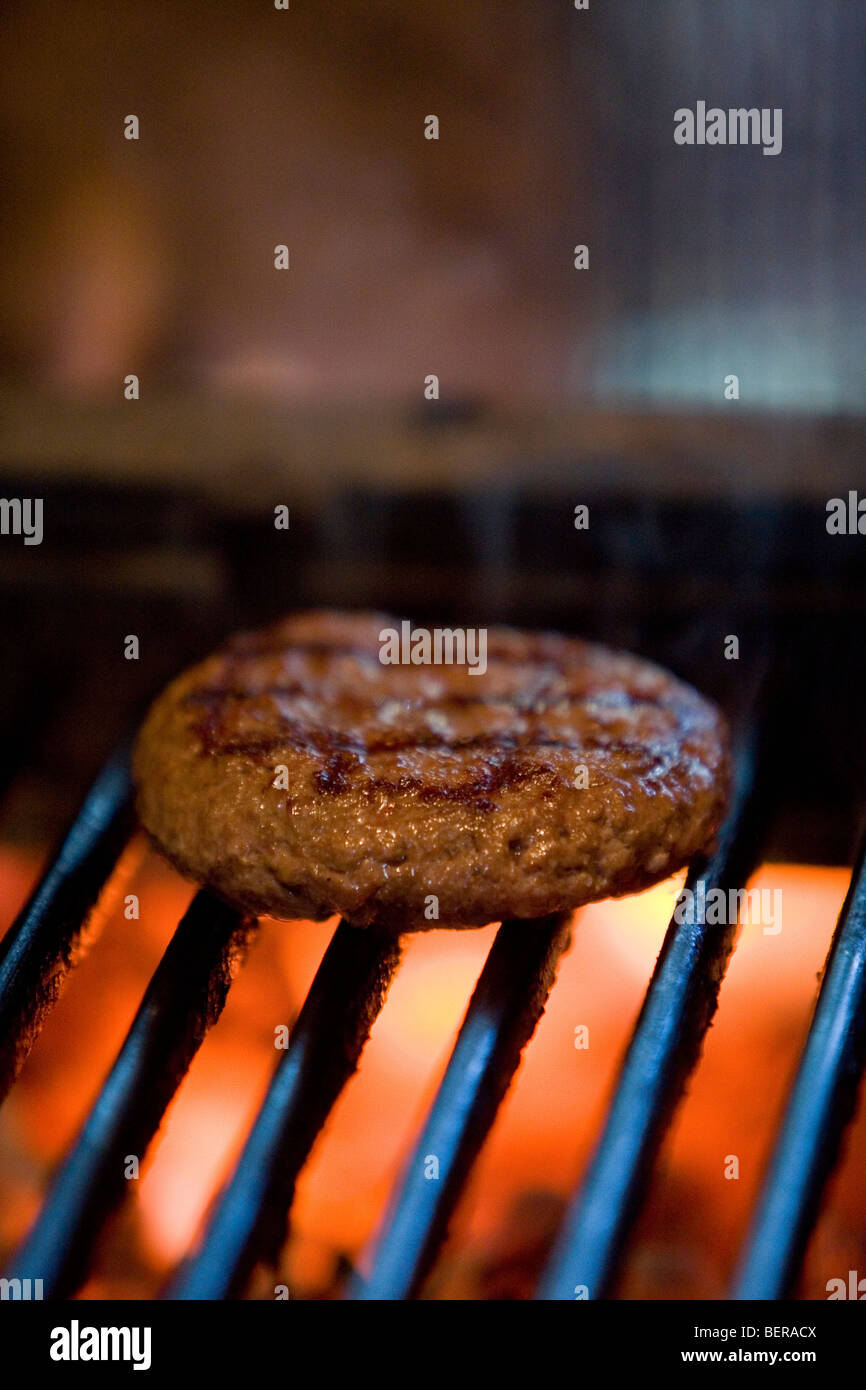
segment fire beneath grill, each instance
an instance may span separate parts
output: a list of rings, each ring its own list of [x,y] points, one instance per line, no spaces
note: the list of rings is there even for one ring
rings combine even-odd
[[[782,930],[767,934],[761,925],[743,925],[698,1069],[667,1136],[617,1291],[624,1298],[718,1297],[725,1294],[808,1028],[819,976],[851,873],[845,869],[771,864],[758,871],[750,886],[781,891]],[[450,1235],[424,1288],[428,1297],[483,1299],[532,1297],[579,1171],[587,1163],[682,882],[683,876],[633,898],[591,906],[574,917],[572,947],[562,958],[547,1006],[451,1222]],[[366,1270],[364,1253],[437,1090],[470,996],[497,934],[491,926],[478,931],[434,932],[405,939],[402,959],[355,1076],[342,1093],[298,1181],[288,1234],[274,1269],[258,1266],[248,1292],[252,1297],[273,1298],[276,1285],[286,1285],[292,1298],[339,1298],[351,1269]],[[82,1297],[153,1298],[191,1247],[208,1207],[233,1168],[264,1097],[287,1028],[291,1033],[336,924],[261,922],[217,1025],[209,1032],[160,1129],[94,1254]],[[39,1209],[51,1171],[70,1149],[125,1038],[146,986],[192,896],[191,890],[136,839],[124,855],[95,914],[96,945],[72,974],[6,1101],[0,1135],[0,1253],[5,1259],[23,1240]],[[803,1298],[825,1298],[827,1281],[866,1267],[866,1225],[860,1176],[866,1162],[866,1120],[854,1124],[809,1249],[799,1288]],[[39,874],[38,856],[0,847],[1,930],[9,925]],[[130,894],[138,900],[139,917],[128,917]]]

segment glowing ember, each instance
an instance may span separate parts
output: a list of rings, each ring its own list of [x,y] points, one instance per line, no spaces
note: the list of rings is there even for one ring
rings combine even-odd
[[[849,877],[846,870],[770,865],[757,874],[752,886],[781,892],[782,930],[766,932],[761,924],[743,926],[701,1062],[664,1147],[657,1176],[635,1242],[622,1294],[641,1297],[715,1296],[723,1292],[806,1029],[820,971]],[[433,1279],[436,1296],[485,1298],[523,1295],[598,1132],[607,1099],[683,880],[681,875],[637,897],[594,905],[577,915],[573,947],[562,963],[556,986],[454,1220],[454,1234]],[[299,1183],[282,1274],[297,1296],[328,1292],[338,1257],[355,1259],[375,1229],[391,1187],[436,1088],[496,928],[431,933],[408,938],[402,964],[354,1079],[344,1092]],[[231,992],[223,1017],[204,1043],[131,1190],[126,1212],[111,1225],[87,1294],[122,1297],[149,1295],[189,1246],[199,1222],[243,1141],[277,1060],[275,1029],[291,1027],[335,924],[266,922]],[[23,1235],[48,1176],[91,1104],[191,890],[158,861],[135,853],[126,860],[102,906],[99,943],[74,974],[7,1103],[0,1132],[1,1240],[6,1249]],[[842,1267],[866,1267],[866,1219],[856,1173],[866,1159],[866,1124],[851,1134],[848,1157],[835,1182],[806,1267],[805,1296],[823,1297],[822,1284]],[[0,853],[6,927],[36,874],[36,859],[9,849]],[[123,896],[133,891],[141,901],[138,921],[123,917]]]

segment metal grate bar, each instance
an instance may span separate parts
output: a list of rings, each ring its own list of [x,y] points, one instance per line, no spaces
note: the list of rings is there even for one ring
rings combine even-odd
[[[507,922],[501,926],[478,981],[433,1107],[410,1159],[376,1247],[370,1278],[355,1277],[348,1297],[358,1300],[410,1299],[417,1292],[434,1259],[470,1169],[484,1141],[529,1040],[544,1009],[561,955],[570,942],[569,917],[556,916],[530,921]],[[428,1180],[424,1171],[430,1155],[438,1160],[438,1181]]]
[[[822,1191],[836,1161],[845,1127],[853,1114],[860,1079],[866,1059],[866,844],[861,848],[829,952],[813,1019],[754,1219],[730,1296],[737,1300],[780,1299],[788,1294],[799,1270],[809,1234],[816,1220]]]
[[[142,1159],[166,1109],[205,1036],[221,1014],[233,975],[256,923],[200,891],[187,910],[151,980],[126,1039],[77,1140],[60,1169],[30,1235],[13,1258],[11,1276],[42,1279],[45,1298],[67,1298],[83,1279],[94,1243],[103,1223],[122,1199],[126,1186],[124,1166],[130,1154]]]
[[[85,923],[133,828],[128,752],[125,746],[109,759],[94,782],[42,881],[0,944],[0,1101],[4,1098],[18,1074],[67,975],[81,954],[81,939]]]
[[[164,1295],[171,1299],[206,1300],[240,1297],[255,1263],[261,1260],[276,1260],[285,1235],[286,1217],[291,1205],[296,1179],[330,1110],[354,1070],[385,997],[400,956],[399,937],[377,928],[356,929],[341,922],[324,956],[253,1127],[231,1179],[218,1198],[199,1249],[180,1269]]]
[[[702,1040],[717,1005],[718,993],[737,928],[680,923],[673,919],[669,927],[621,1071],[605,1124],[582,1185],[571,1205],[536,1297],[543,1300],[573,1300],[583,1288],[589,1298],[606,1297],[615,1276],[622,1248],[638,1210],[643,1190],[664,1131],[698,1056]],[[710,888],[740,887],[757,863],[756,805],[750,794],[755,782],[755,753],[749,748],[738,758],[734,803],[712,859],[692,866],[686,885],[693,890],[699,878]]]

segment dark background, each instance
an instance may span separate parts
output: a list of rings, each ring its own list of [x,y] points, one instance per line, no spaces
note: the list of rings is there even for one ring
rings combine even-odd
[[[296,605],[373,605],[421,619],[560,627],[655,655],[721,701],[740,728],[757,721],[769,680],[780,738],[778,851],[813,860],[849,858],[861,794],[865,537],[826,535],[826,500],[866,484],[864,465],[863,28],[857,5],[619,0],[578,13],[568,4],[350,0],[278,12],[257,0],[212,7],[156,0],[124,7],[86,0],[76,6],[7,4],[0,22],[5,78],[0,99],[0,174],[7,197],[0,239],[0,473],[1,495],[45,498],[45,541],[38,548],[0,537],[6,834],[42,839],[62,822],[90,771],[164,680],[238,625],[260,623]],[[766,158],[757,147],[684,148],[673,144],[673,111],[706,104],[783,107],[783,152]],[[123,139],[123,118],[132,111],[142,122],[139,142]],[[273,246],[290,245],[291,270],[273,270]],[[573,270],[573,245],[590,245],[590,270]],[[290,505],[290,531],[274,531],[273,507]],[[126,634],[141,637],[140,661],[122,659]],[[590,530],[573,530],[575,504],[590,505]],[[123,400],[124,376],[140,375],[141,399]],[[724,661],[724,637],[740,635],[740,662]],[[426,114],[440,116],[439,142],[422,138]],[[424,400],[424,377],[440,376],[440,400]],[[724,400],[724,377],[740,376],[740,400]]]

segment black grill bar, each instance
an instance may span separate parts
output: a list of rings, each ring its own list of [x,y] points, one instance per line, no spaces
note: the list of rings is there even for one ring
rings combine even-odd
[[[64,1298],[72,1294],[85,1276],[92,1249],[103,1224],[122,1199],[127,1186],[124,1167],[129,1155],[142,1159],[166,1109],[205,1036],[221,1014],[231,981],[256,923],[200,891],[187,910],[149,984],[126,1039],[77,1140],[61,1166],[30,1235],[14,1257],[7,1277],[42,1278],[44,1298]]]
[[[657,1149],[688,1077],[697,1060],[704,1035],[717,1005],[718,993],[736,933],[736,926],[678,923],[674,917],[669,927],[621,1071],[605,1124],[583,1182],[572,1203],[535,1298],[543,1300],[571,1300],[581,1296],[597,1299],[607,1296],[615,1278],[624,1243],[636,1215]],[[748,746],[739,755],[733,804],[714,856],[691,867],[686,886],[693,890],[699,878],[710,888],[740,888],[757,865],[763,812],[751,795],[756,782],[754,747]]]
[[[213,1300],[240,1296],[257,1261],[277,1261],[296,1180],[322,1125],[356,1066],[400,958],[399,937],[377,928],[356,929],[341,921],[324,956],[233,1175],[217,1200],[199,1249],[181,1268],[164,1294],[168,1299]]]
[[[82,953],[84,925],[133,828],[133,820],[127,747],[114,753],[98,775],[37,889],[0,943],[0,1101],[4,1097],[17,1076],[68,973]]]
[[[788,1294],[798,1274],[808,1237],[817,1217],[821,1195],[838,1156],[844,1130],[852,1116],[866,1056],[866,846],[864,842],[856,864],[826,962],[814,1015],[782,1124],[730,1297],[737,1300],[780,1299]]]
[[[487,1135],[520,1060],[521,1053],[544,1010],[561,954],[571,942],[569,917],[555,916],[536,920],[502,923],[476,986],[438,1093],[395,1195],[374,1253],[370,1277],[355,1277],[347,1297],[357,1300],[406,1300],[416,1295],[446,1233],[447,1225],[473,1163]],[[431,1157],[438,1162],[438,1178],[427,1178],[424,1171]]]

